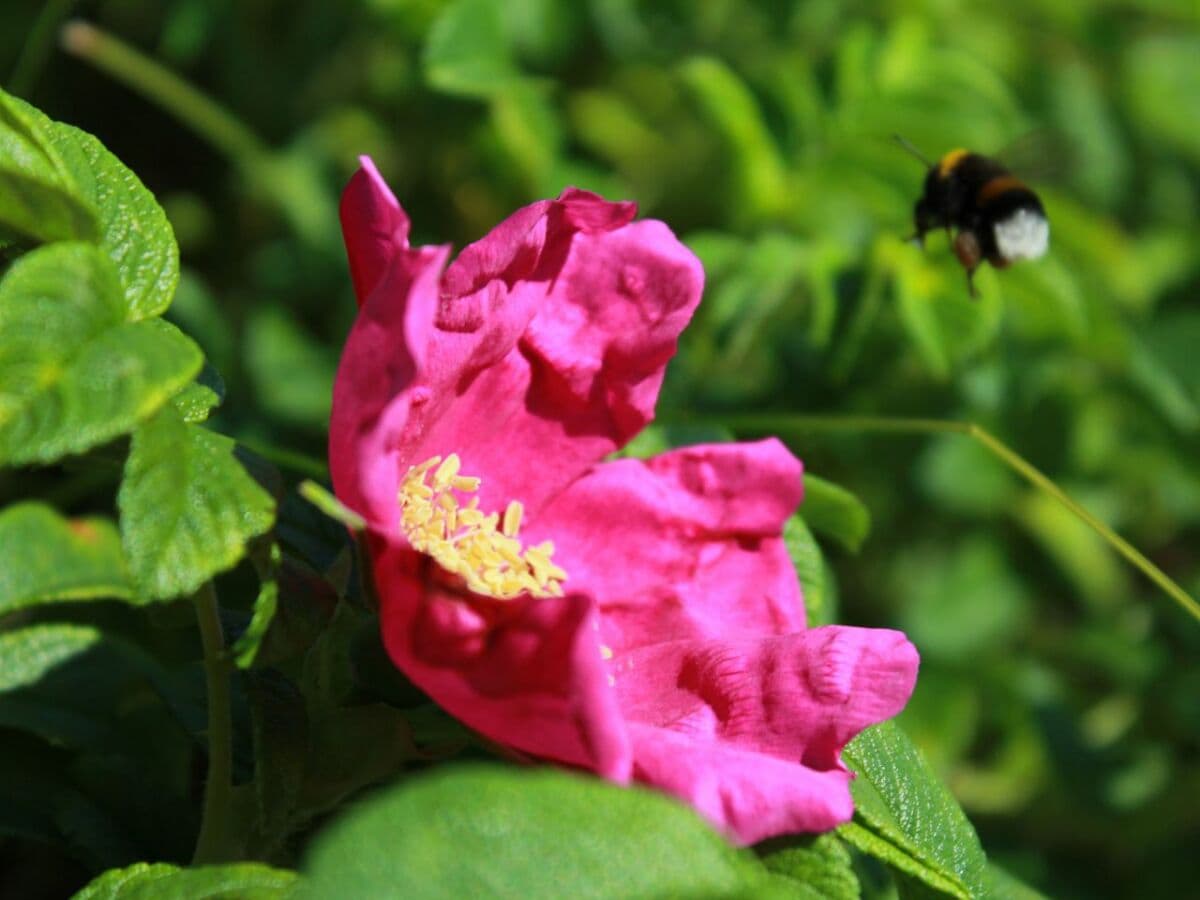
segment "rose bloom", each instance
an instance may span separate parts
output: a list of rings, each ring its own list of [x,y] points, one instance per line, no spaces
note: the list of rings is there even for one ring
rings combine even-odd
[[[851,818],[853,807],[840,749],[863,728],[897,714],[912,692],[919,660],[913,646],[897,631],[832,626],[807,629],[799,585],[780,533],[801,499],[801,465],[778,440],[676,449],[648,460],[606,459],[650,423],[668,359],[701,297],[703,273],[698,261],[661,221],[634,221],[635,207],[574,189],[519,210],[448,264],[448,246],[410,247],[408,218],[367,158],[342,197],[341,216],[359,310],[340,363],[334,390],[329,456],[338,498],[366,518],[385,647],[397,666],[446,710],[491,740],[539,758],[594,771],[616,783],[643,782],[683,799],[740,844],[790,832],[827,830]]]

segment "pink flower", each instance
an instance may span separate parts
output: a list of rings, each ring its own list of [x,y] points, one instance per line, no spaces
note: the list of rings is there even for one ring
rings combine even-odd
[[[679,796],[740,843],[789,832],[826,830],[850,818],[852,805],[840,750],[861,729],[898,713],[912,691],[918,662],[915,650],[899,632],[845,627],[806,628],[799,586],[781,538],[782,525],[801,499],[801,464],[777,441],[690,447],[645,461],[604,459],[650,423],[667,361],[701,297],[702,266],[661,221],[633,221],[636,208],[573,189],[518,211],[447,266],[447,246],[409,247],[409,219],[366,158],[342,200],[342,220],[360,312],[346,344],[334,390],[330,456],[336,494],[368,519],[384,641],[395,664],[449,712],[493,740],[534,756],[595,771],[621,784],[635,779]]]

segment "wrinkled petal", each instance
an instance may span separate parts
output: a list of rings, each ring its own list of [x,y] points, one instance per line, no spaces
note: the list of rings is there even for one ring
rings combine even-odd
[[[598,647],[596,610],[586,599],[573,596],[549,599],[522,598],[512,601],[467,600],[457,591],[439,589],[430,572],[437,567],[419,554],[382,545],[373,556],[381,600],[381,621],[384,644],[394,662],[419,686],[455,717],[493,740],[539,756],[590,769],[622,784],[630,779],[632,763],[628,735]]]
[[[903,708],[914,687],[918,664],[917,651],[899,631],[831,626],[789,635],[730,641],[682,641],[643,647],[615,658],[611,666],[622,711],[632,726],[636,777],[681,796],[743,844],[777,833],[826,830],[848,819],[853,809],[848,786],[850,774],[840,761],[841,749],[864,728],[893,716]]]
[[[755,443],[704,445],[675,450],[647,460],[624,459],[598,465],[570,486],[524,531],[532,543],[551,538],[557,547],[555,559],[568,573],[567,588],[592,596],[602,613],[602,641],[616,652],[665,641],[800,631],[805,627],[804,609],[795,572],[781,537],[782,525],[801,499],[801,465],[779,441],[771,439]]]
[[[631,222],[632,204],[611,204],[578,189],[522,209],[463,252],[442,277],[443,251],[438,248],[407,249],[407,219],[373,170],[366,167],[352,181],[342,205],[357,290],[369,292],[346,345],[335,384],[330,453],[336,493],[380,528],[390,527],[398,482],[407,466],[435,455],[460,454],[465,472],[487,474],[480,496],[484,508],[496,509],[517,497],[533,512],[595,461],[628,441],[651,419],[664,368],[699,299],[703,278],[700,264],[661,222]]]

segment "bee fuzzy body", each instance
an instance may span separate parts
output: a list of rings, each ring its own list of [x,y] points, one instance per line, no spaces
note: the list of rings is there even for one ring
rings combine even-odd
[[[953,231],[954,251],[967,272],[969,289],[974,297],[973,272],[985,260],[999,269],[1018,261],[1039,258],[1047,251],[1050,228],[1039,197],[999,162],[989,157],[959,149],[948,152],[930,168],[925,180],[923,193],[914,208],[915,238],[920,244],[927,232],[943,228],[949,233]]]

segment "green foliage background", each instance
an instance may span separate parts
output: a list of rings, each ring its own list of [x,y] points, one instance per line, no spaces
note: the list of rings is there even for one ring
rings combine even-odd
[[[193,337],[224,380],[226,401],[212,422],[295,480],[321,476],[332,370],[354,310],[336,223],[336,197],[361,152],[372,155],[413,219],[415,241],[465,243],[520,205],[573,184],[638,201],[642,214],[665,219],[706,262],[707,296],[670,372],[659,416],[671,432],[781,433],[814,473],[855,492],[871,514],[870,535],[830,527],[819,588],[841,622],[903,627],[922,651],[920,684],[902,723],[969,813],[991,858],[1053,896],[1175,896],[1200,875],[1200,628],[1061,507],[1017,479],[969,435],[815,430],[796,415],[903,416],[979,423],[1030,460],[1195,594],[1200,592],[1200,242],[1200,8],[1191,0],[1143,2],[637,2],[633,0],[359,0],[337,3],[272,0],[17,0],[0,6],[0,77],[10,91],[100,138],[162,201],[180,242],[182,281],[167,317]],[[943,238],[932,236],[926,255],[904,243],[923,171],[889,139],[898,131],[933,157],[953,147],[1036,149],[1028,170],[1052,221],[1052,251],[1044,261],[977,277],[982,297],[973,302]],[[57,46],[59,24],[76,14],[159,61],[228,110],[229,122],[184,98],[156,98],[147,77],[120,78],[87,45],[68,55]],[[0,472],[0,506],[46,496],[71,515],[110,513],[117,466]],[[164,857],[177,858],[192,812],[178,812],[174,829],[143,828]],[[172,715],[187,724],[193,691],[173,684]],[[191,647],[157,639],[156,655],[186,659]],[[0,843],[0,862],[29,858],[27,844]],[[37,757],[25,737],[4,743],[5,755]],[[118,631],[145,627],[104,611]]]

